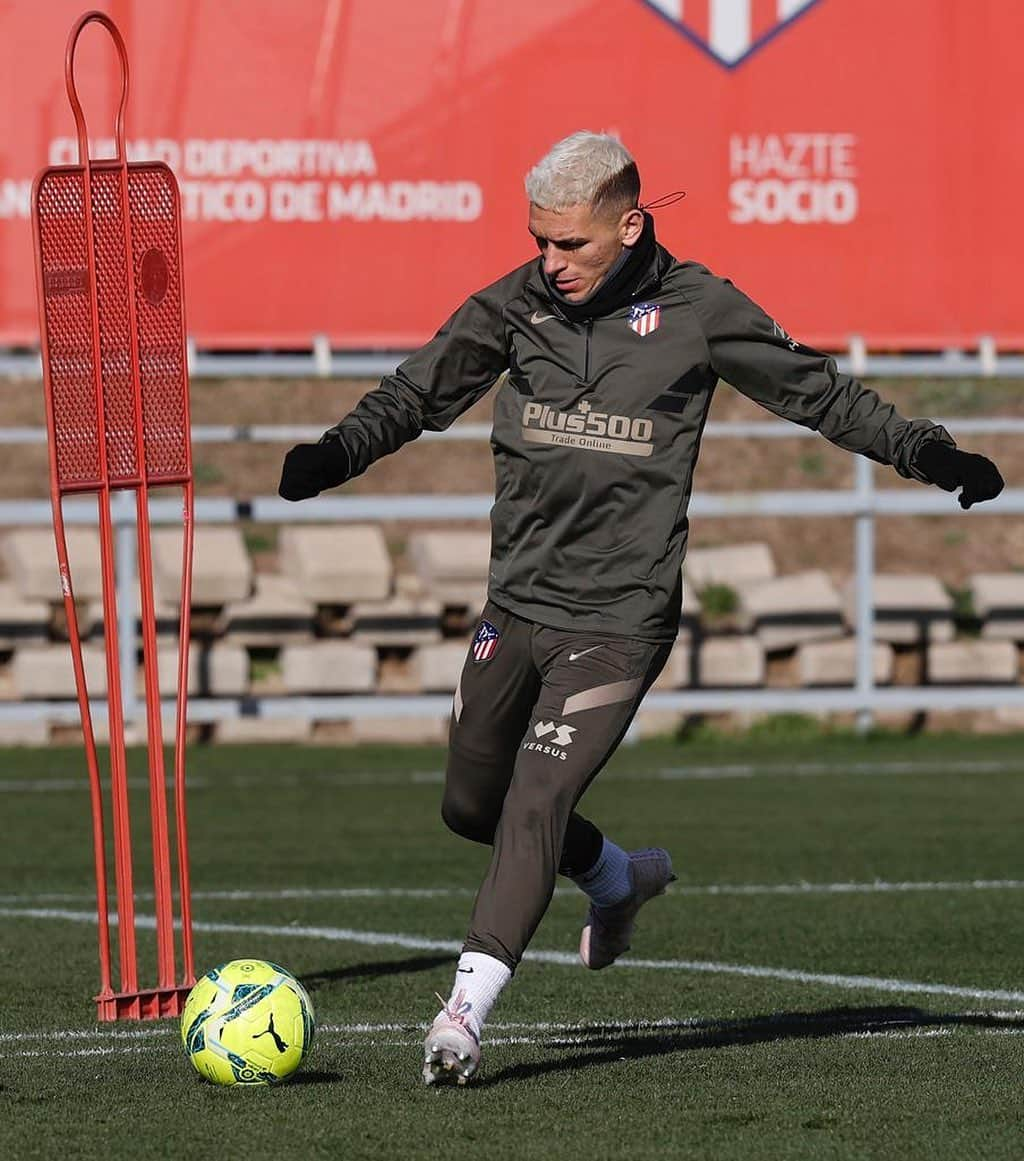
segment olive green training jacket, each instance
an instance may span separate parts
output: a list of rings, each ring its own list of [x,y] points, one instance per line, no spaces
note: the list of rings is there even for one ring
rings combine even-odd
[[[736,287],[695,262],[680,262],[659,245],[616,309],[575,324],[547,287],[539,260],[532,260],[469,298],[435,335],[324,435],[341,441],[349,456],[351,477],[425,431],[443,430],[498,382],[491,441],[496,469],[489,598],[514,614],[549,627],[629,636],[654,641],[673,639],[679,625],[682,562],[687,544],[687,510],[703,427],[719,377],[778,416],[814,429],[841,448],[893,466],[900,475],[930,482],[914,465],[916,450],[925,439],[954,443],[946,430],[925,420],[907,420],[873,391],[838,370],[833,358],[798,343]]]

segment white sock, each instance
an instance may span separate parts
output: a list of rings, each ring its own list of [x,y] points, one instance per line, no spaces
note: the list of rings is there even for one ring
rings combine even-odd
[[[574,882],[582,889],[597,907],[609,907],[626,899],[634,892],[628,853],[606,838],[596,864],[587,873],[574,878]]]
[[[481,953],[463,951],[459,960],[452,992],[446,1007],[449,1014],[462,1016],[478,1040],[483,1026],[496,999],[511,977],[512,972],[504,963],[491,956]]]

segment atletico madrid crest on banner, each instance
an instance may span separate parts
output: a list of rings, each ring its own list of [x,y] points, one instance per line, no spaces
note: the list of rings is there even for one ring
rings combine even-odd
[[[628,318],[628,324],[639,336],[644,337],[657,329],[660,324],[660,317],[661,309],[659,305],[648,303],[638,303],[631,308]]]
[[[642,0],[666,18],[675,28],[723,66],[731,69],[744,61],[821,0],[684,0]]]
[[[495,652],[500,638],[500,634],[496,627],[487,620],[482,620],[473,639],[472,650],[474,661],[481,662],[489,660]]]

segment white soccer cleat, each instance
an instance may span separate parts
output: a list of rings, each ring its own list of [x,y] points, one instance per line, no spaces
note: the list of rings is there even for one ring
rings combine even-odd
[[[631,895],[620,903],[607,907],[599,907],[591,903],[581,936],[579,953],[582,964],[592,970],[599,970],[610,965],[630,948],[636,917],[641,907],[653,897],[663,894],[668,884],[676,879],[668,852],[660,848],[650,848],[629,853],[630,873],[633,889]]]
[[[462,1013],[461,992],[450,1005],[446,1004],[442,1012],[436,1017],[424,1042],[423,1080],[428,1085],[454,1082],[463,1086],[474,1076],[480,1065],[481,1053],[479,1040]]]

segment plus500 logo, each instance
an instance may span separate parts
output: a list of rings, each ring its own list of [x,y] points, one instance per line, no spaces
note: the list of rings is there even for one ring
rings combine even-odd
[[[586,413],[579,411],[570,413],[552,410],[548,405],[532,402],[525,405],[523,416],[523,426],[542,428],[552,431],[572,433],[639,441],[649,441],[653,433],[653,424],[651,420],[597,412]]]

